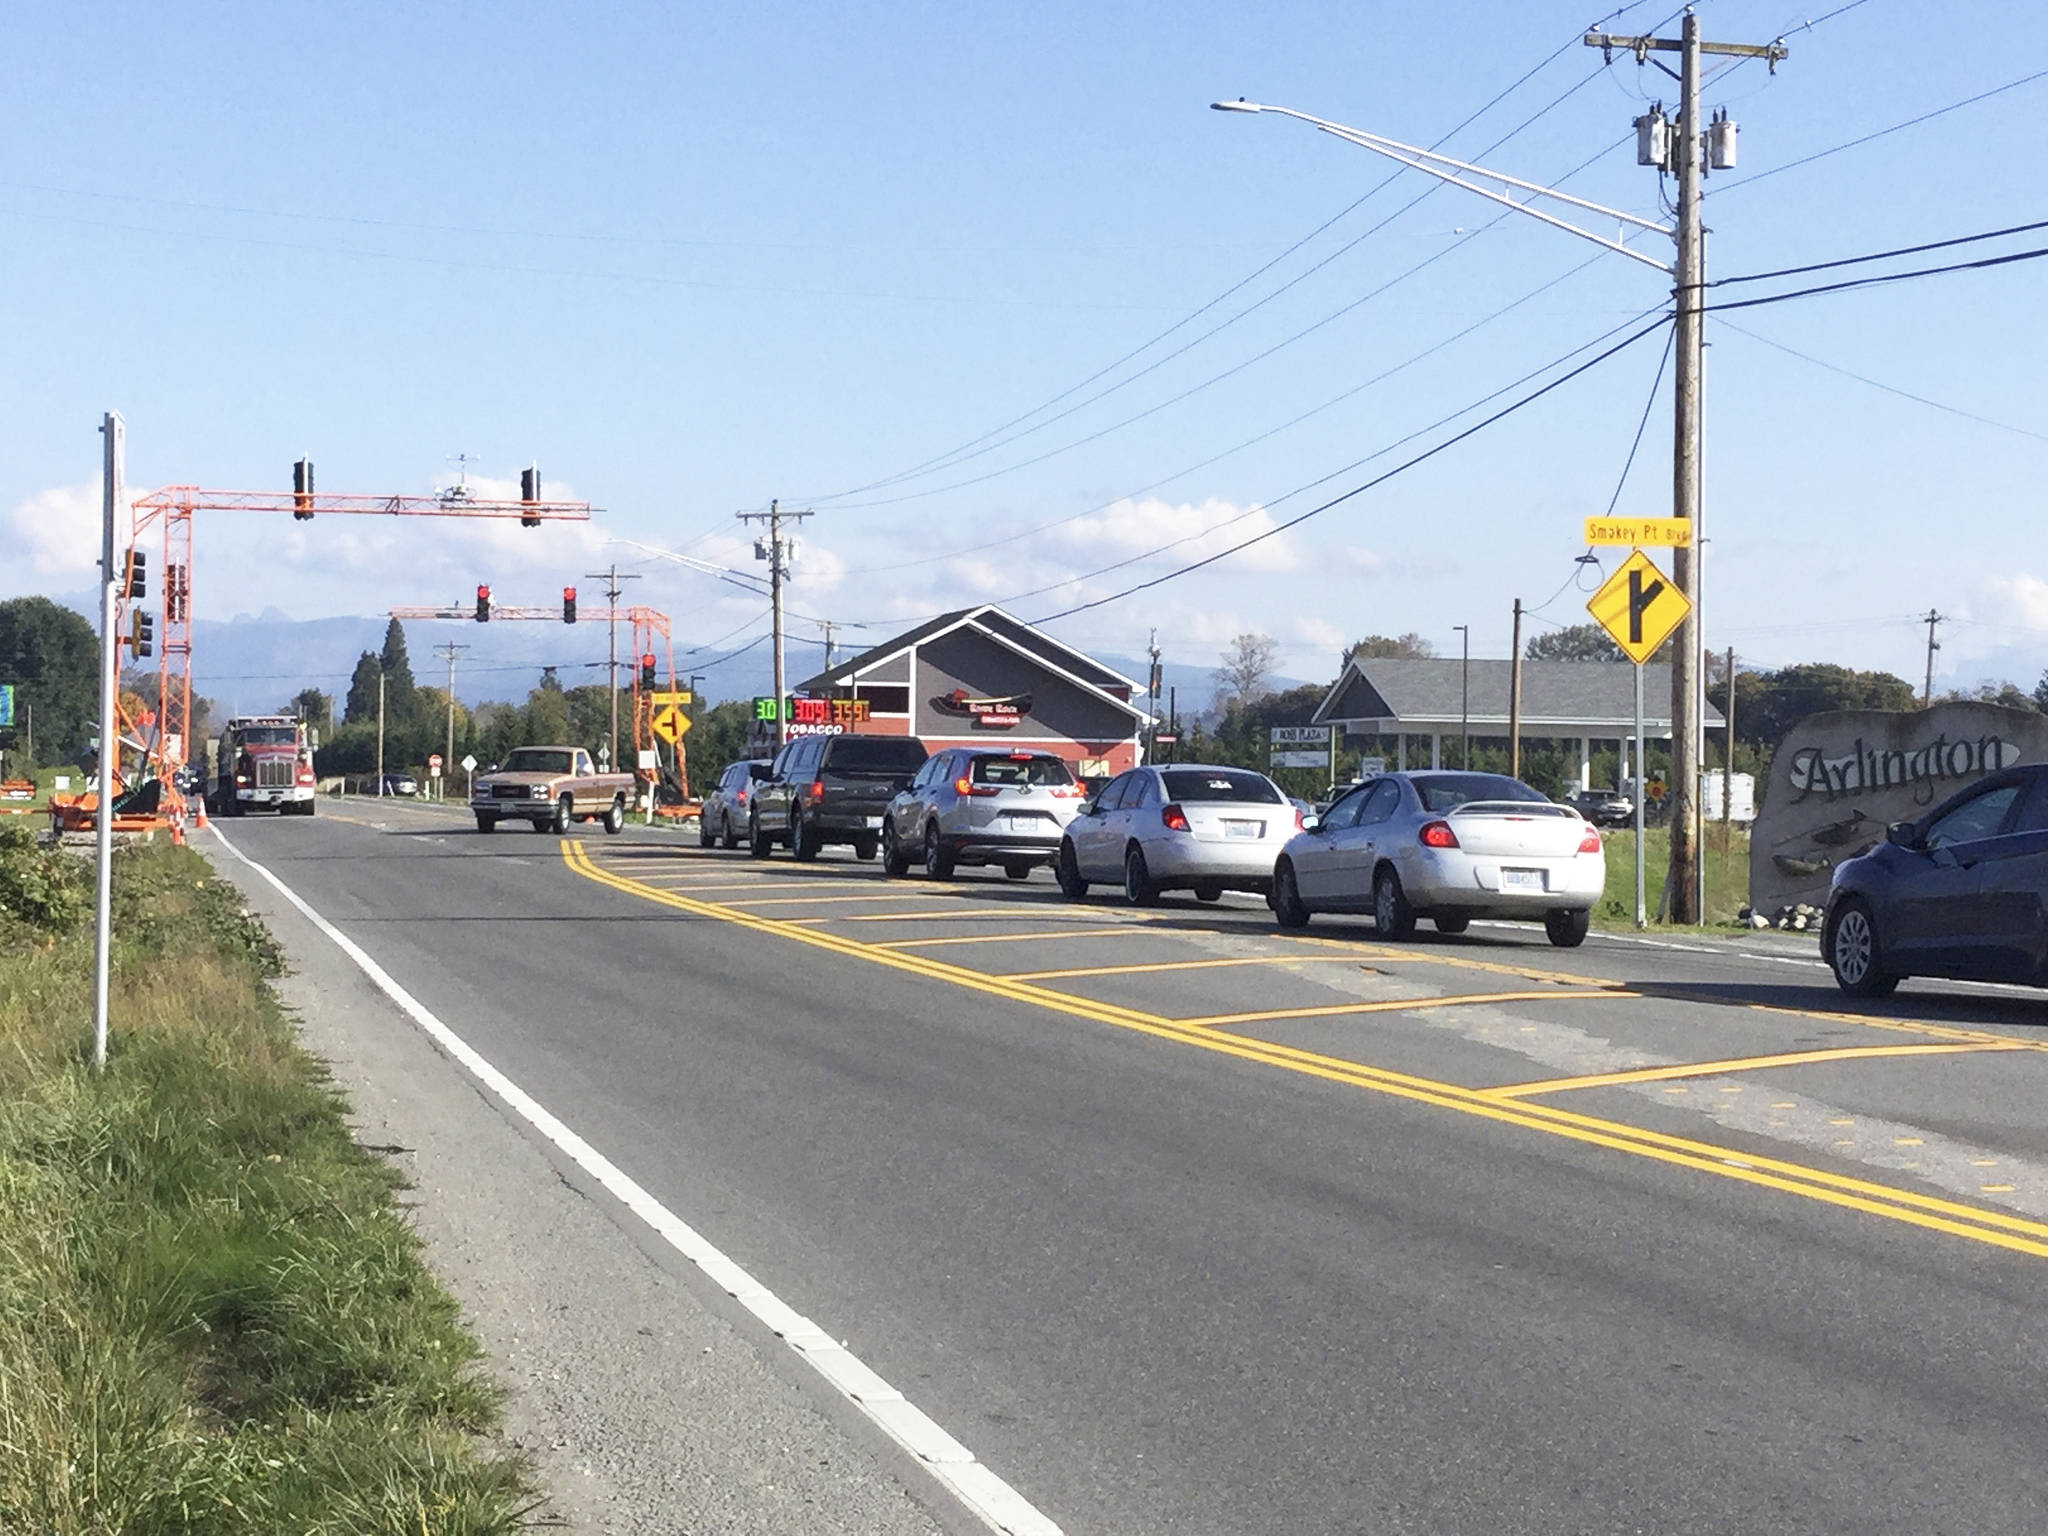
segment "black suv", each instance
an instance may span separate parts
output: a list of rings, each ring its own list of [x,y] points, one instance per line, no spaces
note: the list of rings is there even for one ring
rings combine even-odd
[[[884,814],[891,800],[921,768],[929,754],[916,737],[849,735],[800,737],[787,743],[777,755],[768,778],[755,786],[749,809],[749,834],[752,855],[767,858],[778,840],[800,860],[814,859],[826,843],[850,844],[860,860],[876,857]]]

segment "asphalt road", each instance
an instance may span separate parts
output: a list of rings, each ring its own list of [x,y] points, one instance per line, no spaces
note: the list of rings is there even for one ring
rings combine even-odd
[[[2006,988],[1908,985],[1884,1004],[1845,1005],[1807,941],[1656,943],[1599,935],[1570,953],[1506,924],[1383,946],[1367,922],[1324,921],[1285,937],[1257,902],[1063,903],[1046,877],[887,881],[840,849],[811,865],[704,851],[664,833],[481,836],[431,807],[354,805],[311,821],[231,821],[226,835],[371,956],[449,1028],[795,1310],[814,1320],[1067,1532],[2041,1531],[2048,1502],[2048,1313],[2039,1296],[2048,1253],[2048,1000]],[[976,1526],[822,1384],[815,1404],[957,1530]],[[754,1327],[764,1357],[791,1351]],[[645,1327],[622,1299],[616,1329]]]

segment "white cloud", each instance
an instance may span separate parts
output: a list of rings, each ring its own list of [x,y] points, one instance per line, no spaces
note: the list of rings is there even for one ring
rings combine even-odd
[[[1370,573],[1381,571],[1387,567],[1387,558],[1379,552],[1363,546],[1347,546],[1341,552],[1342,561],[1352,569]]]
[[[1326,620],[1310,616],[1295,618],[1291,626],[1292,637],[1303,647],[1328,652],[1333,656],[1341,653],[1348,642],[1345,632],[1338,626]]]
[[[80,578],[90,579],[97,571],[102,541],[103,494],[100,476],[79,484],[52,488],[29,495],[16,504],[8,516],[9,541],[13,554],[24,561],[27,570],[37,578],[64,580]]]
[[[2048,582],[2025,572],[2009,577],[1993,577],[1984,581],[1983,588],[1993,610],[1990,621],[2034,629],[2048,630]]]
[[[1155,498],[1119,501],[1101,512],[1049,531],[1048,542],[1094,557],[1144,556],[1138,564],[1178,565],[1213,556],[1277,527],[1271,515],[1260,506],[1243,507],[1215,497],[1198,505],[1169,503]],[[1297,569],[1301,563],[1293,541],[1287,535],[1274,535],[1231,556],[1229,563],[1238,570],[1285,572]]]

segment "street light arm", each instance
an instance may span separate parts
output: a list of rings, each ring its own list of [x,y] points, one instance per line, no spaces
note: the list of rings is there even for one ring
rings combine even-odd
[[[1300,120],[1322,131],[1480,196],[1670,275],[1676,269],[1617,240],[1612,240],[1487,187],[1478,185],[1456,172],[1483,177],[1528,192],[1532,201],[1536,196],[1551,199],[1642,229],[1672,236],[1674,232],[1670,227],[1550,188],[1291,109],[1239,101],[1211,103],[1215,110],[1274,113]]]

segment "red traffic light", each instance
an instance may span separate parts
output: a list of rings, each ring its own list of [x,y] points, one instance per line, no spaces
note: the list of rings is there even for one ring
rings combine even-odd
[[[487,623],[491,615],[491,587],[481,584],[476,589],[475,621]]]
[[[572,585],[564,588],[562,593],[563,607],[563,622],[572,624],[576,622],[577,612],[577,591]]]

